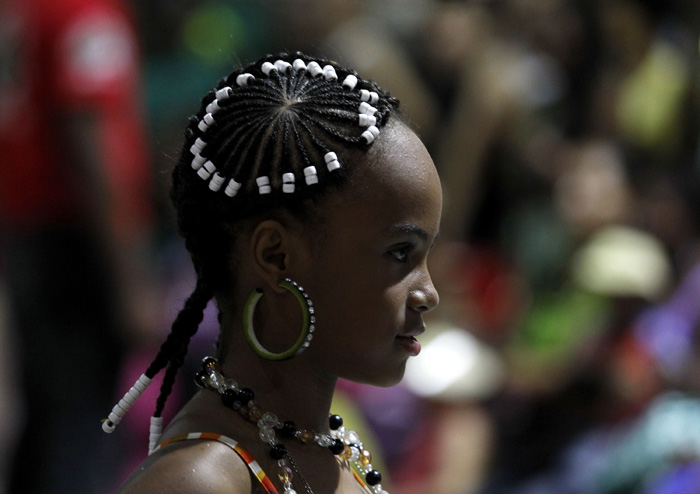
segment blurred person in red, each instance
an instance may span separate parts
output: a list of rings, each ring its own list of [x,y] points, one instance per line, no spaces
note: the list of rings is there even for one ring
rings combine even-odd
[[[145,270],[151,217],[150,182],[142,122],[139,114],[137,42],[131,16],[119,0],[0,0],[0,227],[2,275],[7,286],[18,383],[22,430],[19,434],[8,487],[12,493],[103,492],[109,489],[115,454],[104,447],[99,424],[104,408],[110,404],[128,328],[132,337],[147,329],[149,300]]]

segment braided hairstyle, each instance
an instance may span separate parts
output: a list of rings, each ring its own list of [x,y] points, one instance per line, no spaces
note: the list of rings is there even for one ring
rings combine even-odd
[[[315,59],[300,53],[283,54],[266,57],[230,74],[203,98],[199,112],[191,117],[185,132],[185,143],[179,160],[173,171],[171,197],[177,213],[178,229],[191,256],[197,277],[196,286],[173,323],[171,332],[147,370],[114,409],[103,425],[104,431],[111,432],[127,410],[155,375],[167,367],[154,415],[160,417],[178,370],[183,363],[191,337],[196,333],[209,299],[231,287],[233,274],[229,257],[241,221],[282,209],[303,220],[314,204],[335,187],[341,187],[360,160],[344,160],[343,153],[353,148],[366,149],[374,140],[391,115],[398,115],[398,101],[372,81],[362,79],[353,71],[331,61]]]

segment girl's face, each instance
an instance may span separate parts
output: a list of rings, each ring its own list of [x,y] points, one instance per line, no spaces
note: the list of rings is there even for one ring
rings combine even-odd
[[[315,368],[324,370],[331,376],[382,386],[394,385],[402,378],[407,359],[421,350],[416,338],[424,331],[423,313],[437,306],[438,297],[427,268],[427,256],[438,233],[442,204],[441,186],[433,162],[418,137],[402,123],[394,122],[383,129],[380,137],[363,157],[368,163],[352,175],[351,182],[340,193],[322,202],[324,220],[319,245],[315,246],[307,271],[301,280],[314,302],[317,322],[313,341],[307,353]]]

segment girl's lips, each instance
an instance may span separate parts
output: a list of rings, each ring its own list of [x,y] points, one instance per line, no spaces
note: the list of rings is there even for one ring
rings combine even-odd
[[[421,349],[421,345],[419,341],[413,336],[397,336],[396,339],[406,351],[410,356],[416,356],[420,353]]]

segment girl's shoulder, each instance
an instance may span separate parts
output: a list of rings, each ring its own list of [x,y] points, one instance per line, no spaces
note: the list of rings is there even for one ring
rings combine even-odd
[[[174,442],[156,451],[145,460],[126,482],[118,492],[125,494],[158,493],[196,493],[205,492],[215,494],[250,494],[254,492],[249,468],[229,446],[216,440],[198,439]]]

